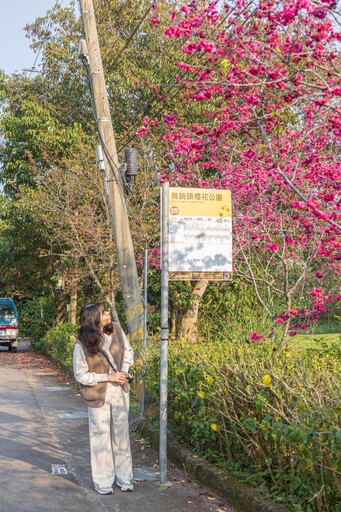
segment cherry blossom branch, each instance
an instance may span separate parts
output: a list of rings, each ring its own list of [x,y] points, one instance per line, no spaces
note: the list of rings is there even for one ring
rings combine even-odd
[[[284,172],[280,168],[276,160],[272,147],[271,143],[261,123],[256,119],[257,123],[259,127],[263,137],[268,147],[271,157],[273,164],[278,172],[289,186],[294,193],[306,204],[308,203],[308,198],[295,186]],[[325,220],[336,228],[341,231],[341,226],[337,223],[330,219],[326,215]]]

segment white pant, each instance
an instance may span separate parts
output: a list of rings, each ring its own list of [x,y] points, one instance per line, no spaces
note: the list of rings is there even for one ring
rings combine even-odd
[[[116,478],[116,483],[121,485],[125,483],[130,483],[133,477],[132,466],[132,460],[130,447],[128,413],[129,415],[129,393],[125,393],[119,385],[108,383],[104,405],[99,408],[88,408],[89,428],[91,462],[92,476],[96,490],[104,493],[111,490]]]

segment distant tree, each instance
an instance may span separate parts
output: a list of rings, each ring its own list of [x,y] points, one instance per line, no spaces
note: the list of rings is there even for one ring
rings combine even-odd
[[[53,262],[51,258],[41,258],[37,248],[40,250],[46,249],[45,229],[43,224],[35,223],[31,217],[13,201],[9,202],[2,196],[0,196],[0,295],[12,295],[21,300],[26,298],[31,297],[45,289],[49,288],[51,284],[49,280],[52,274]]]
[[[102,179],[96,166],[94,148],[97,143],[96,125],[93,116],[91,96],[86,72],[78,57],[78,43],[81,36],[81,23],[73,8],[54,7],[44,18],[39,18],[31,25],[26,27],[33,49],[40,52],[42,60],[37,73],[3,77],[0,88],[2,105],[0,125],[1,137],[1,170],[0,177],[6,196],[11,202],[11,224],[16,216],[21,219],[23,231],[28,230],[28,224],[44,226],[42,240],[37,240],[34,253],[42,256],[39,262],[49,259],[53,266],[51,272],[62,267],[66,277],[75,271],[87,288],[90,275],[96,288],[106,296],[113,294],[108,290],[118,290],[116,267]],[[157,48],[162,48],[162,40],[172,47],[172,42],[163,33],[163,29],[149,23],[148,13],[141,3],[113,1],[95,4],[108,88],[110,92],[116,134],[123,137],[121,151],[144,117],[149,98],[152,104],[156,93],[144,87],[144,81],[155,72],[155,63],[162,71],[166,69]],[[139,254],[150,238],[155,239],[155,229],[147,227],[149,220],[155,217],[155,204],[148,199],[157,182],[156,174],[160,167],[151,144],[141,140],[139,145],[141,164],[139,183],[134,186],[134,197],[129,202],[129,209],[132,215],[132,228]],[[123,72],[129,60],[136,63],[128,81]],[[138,63],[142,58],[147,64],[138,77]],[[126,41],[129,57],[121,50]],[[111,18],[115,12],[115,29],[111,24]],[[108,36],[103,37],[104,26]],[[16,258],[19,266],[22,258]],[[2,231],[4,238],[8,231]],[[148,91],[143,96],[140,91]],[[121,43],[113,46],[114,41]]]

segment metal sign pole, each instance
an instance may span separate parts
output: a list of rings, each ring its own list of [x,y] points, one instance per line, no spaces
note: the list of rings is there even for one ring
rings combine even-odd
[[[167,410],[168,364],[168,301],[169,297],[168,284],[169,276],[168,267],[169,263],[168,216],[169,190],[169,183],[162,184],[161,207],[161,301],[161,329],[160,372],[160,428],[159,451],[160,483],[166,483],[167,479]]]
[[[146,354],[147,340],[147,323],[148,315],[147,313],[148,303],[148,250],[149,249],[145,248],[144,255],[144,332],[143,336],[144,358]],[[143,378],[142,381],[141,406],[141,417],[144,417],[145,412],[146,400],[146,396],[145,381]]]

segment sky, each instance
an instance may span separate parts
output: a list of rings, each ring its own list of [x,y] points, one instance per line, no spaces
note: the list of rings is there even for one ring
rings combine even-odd
[[[0,0],[0,69],[9,75],[16,71],[21,73],[23,69],[30,69],[33,65],[35,61],[36,55],[30,48],[30,40],[25,37],[24,26],[33,22],[38,17],[43,17],[47,11],[55,6],[56,1],[64,6],[70,5],[68,0]],[[38,65],[40,59],[40,55],[37,62]]]

